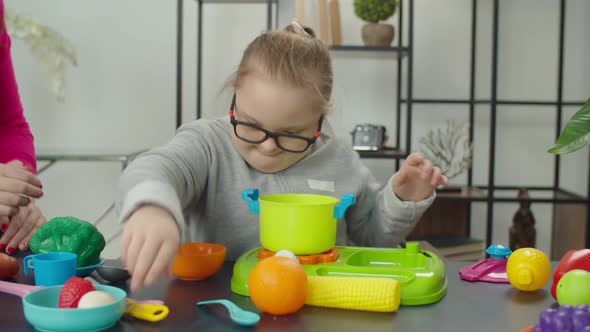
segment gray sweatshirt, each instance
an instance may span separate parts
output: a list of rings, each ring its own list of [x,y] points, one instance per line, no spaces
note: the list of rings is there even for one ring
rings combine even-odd
[[[155,204],[167,210],[174,216],[181,233],[181,242],[217,242],[227,247],[227,259],[234,260],[246,251],[260,245],[258,215],[251,214],[246,204],[241,198],[241,192],[248,188],[258,188],[261,196],[279,193],[306,193],[328,195],[340,198],[343,193],[350,192],[355,194],[356,202],[337,223],[337,245],[392,247],[404,240],[424,212],[433,202],[435,193],[422,202],[401,201],[392,191],[391,178],[384,187],[378,183],[348,142],[337,139],[326,120],[321,135],[307,156],[283,171],[272,174],[262,173],[249,166],[235,149],[230,138],[231,125],[227,116],[219,119],[202,119],[183,125],[169,143],[146,152],[133,161],[122,174],[118,187],[117,209],[119,221],[124,223],[138,207],[147,204]]]

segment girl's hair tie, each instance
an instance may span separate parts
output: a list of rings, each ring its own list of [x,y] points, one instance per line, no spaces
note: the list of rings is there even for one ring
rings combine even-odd
[[[293,19],[291,24],[294,30],[297,34],[302,34],[304,35],[311,36],[310,34],[306,32],[302,25],[295,19]]]

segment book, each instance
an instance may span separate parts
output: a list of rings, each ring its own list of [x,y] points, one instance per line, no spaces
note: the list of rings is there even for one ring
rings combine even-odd
[[[435,248],[440,255],[446,256],[477,252],[485,252],[485,245],[484,240],[470,237],[463,237],[455,235],[440,235],[440,236],[421,238],[419,240],[428,242],[430,244]]]

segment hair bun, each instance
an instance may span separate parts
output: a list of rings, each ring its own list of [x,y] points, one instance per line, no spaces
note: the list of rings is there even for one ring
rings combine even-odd
[[[312,28],[305,26],[301,25],[301,24],[294,20],[292,23],[287,26],[283,29],[292,33],[305,35],[306,33],[309,37],[313,38],[316,38],[316,34]],[[303,31],[300,30],[302,29]]]

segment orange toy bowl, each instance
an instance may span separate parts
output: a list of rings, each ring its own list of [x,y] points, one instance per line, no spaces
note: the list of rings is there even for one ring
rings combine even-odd
[[[173,266],[173,274],[179,278],[185,280],[203,280],[212,276],[219,270],[223,263],[226,255],[226,247],[222,245],[210,243],[195,243],[185,243],[181,245],[177,252]]]

